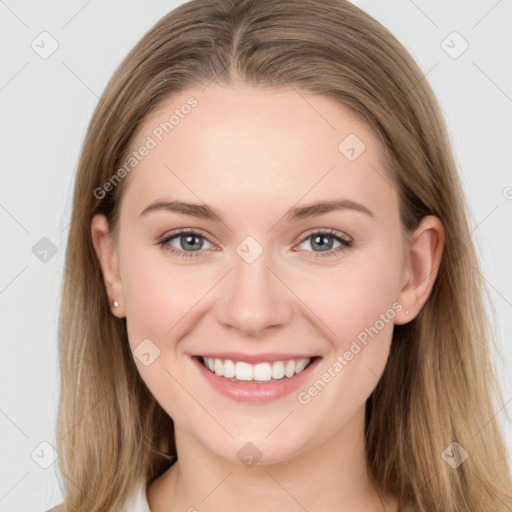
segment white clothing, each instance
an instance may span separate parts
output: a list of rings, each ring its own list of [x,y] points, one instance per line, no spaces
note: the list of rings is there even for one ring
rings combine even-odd
[[[147,501],[146,492],[146,486],[144,481],[140,481],[134,491],[129,497],[125,503],[124,512],[151,512]]]

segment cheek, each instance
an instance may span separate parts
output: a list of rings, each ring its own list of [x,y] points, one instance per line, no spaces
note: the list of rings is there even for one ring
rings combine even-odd
[[[330,349],[315,377],[297,392],[296,400],[299,405],[301,422],[306,420],[318,441],[334,436],[361,409],[375,388],[386,365],[391,344],[395,315],[397,311],[393,307],[393,300],[385,285],[378,289],[374,287],[354,287],[351,294],[339,294],[335,297],[336,306],[325,303],[324,318],[337,333],[329,336]]]
[[[325,269],[302,281],[298,294],[319,317],[315,323],[322,328],[326,343],[326,357],[319,372],[319,378],[300,391],[297,397],[299,403],[306,406],[305,411],[319,410],[317,417],[321,418],[328,413],[336,425],[344,423],[369,397],[386,365],[392,338],[395,317],[402,307],[396,301],[401,265],[400,254],[391,252],[391,247],[383,247],[378,250],[350,260],[336,269]]]
[[[334,345],[337,353],[345,352],[354,338],[364,338],[364,333],[373,326],[385,332],[393,322],[386,321],[384,329],[380,320],[385,313],[387,320],[393,315],[392,304],[396,296],[399,273],[399,254],[391,254],[392,248],[382,246],[370,251],[352,254],[338,265],[326,266],[299,263],[275,268],[293,292],[293,295],[284,290],[278,300],[297,301],[298,310],[320,329],[327,341]],[[169,349],[173,339],[198,315],[200,310],[204,315],[209,299],[204,297],[225,271],[206,263],[195,265],[182,264],[169,256],[159,247],[141,247],[127,240],[126,247],[133,247],[129,252],[124,248],[121,269],[128,327],[132,346],[147,338],[154,339],[156,343]],[[221,293],[223,283],[219,283],[214,294]]]
[[[359,337],[364,340],[364,334],[369,328],[375,337],[375,330],[371,327],[376,327],[379,332],[383,330],[383,338],[389,338],[397,310],[401,308],[395,301],[397,294],[400,271],[399,254],[395,260],[382,257],[380,253],[359,258],[355,256],[349,261],[337,267],[317,269],[313,272],[299,271],[290,277],[290,286],[307,306],[303,311],[311,310],[310,320],[320,327],[326,339],[330,341],[338,354],[347,350],[352,340]]]
[[[184,382],[187,368],[181,368],[182,360],[179,353],[180,339],[190,327],[191,319],[194,315],[194,306],[205,292],[205,278],[181,266],[170,263],[159,249],[147,247],[139,250],[133,249],[123,260],[120,268],[126,307],[126,319],[129,342],[139,374],[155,398],[171,417],[179,424],[194,413],[183,414],[190,408],[190,396],[184,392],[179,383]],[[187,388],[194,396],[198,394],[190,384]],[[149,354],[145,361],[144,354]]]
[[[333,429],[347,421],[356,410],[363,405],[374,389],[385,367],[391,344],[395,317],[402,307],[396,300],[401,265],[400,255],[384,248],[360,259],[355,264],[346,266],[328,274],[322,279],[315,278],[316,288],[311,288],[313,279],[305,289],[317,289],[322,284],[326,294],[311,293],[309,297],[322,319],[334,332],[323,330],[331,346],[332,351],[323,363],[319,378],[300,391],[297,397],[299,403],[305,407],[303,411],[316,412],[315,417],[322,418],[328,414],[333,422]],[[325,425],[318,423],[319,430],[325,429]]]
[[[199,272],[191,271],[184,266],[173,264],[166,258],[165,251],[158,248],[147,249],[139,251],[135,250],[125,259],[121,269],[123,287],[126,303],[126,312],[127,320],[130,331],[145,338],[153,338],[161,342],[165,339],[170,340],[172,336],[172,330],[186,315],[204,292],[204,276]]]

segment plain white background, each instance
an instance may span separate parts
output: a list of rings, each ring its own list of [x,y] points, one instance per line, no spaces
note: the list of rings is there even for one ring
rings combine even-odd
[[[0,220],[3,239],[1,258],[0,291],[2,354],[0,361],[0,441],[2,465],[0,469],[0,511],[44,511],[61,501],[55,464],[51,464],[59,386],[57,360],[57,321],[74,175],[83,137],[93,110],[111,74],[129,50],[158,19],[181,2],[145,1],[54,0],[45,2],[0,0],[0,162],[2,185],[0,189]],[[495,410],[504,431],[510,455],[512,448],[512,430],[509,420],[512,396],[510,373],[512,366],[512,272],[510,266],[512,250],[512,95],[512,3],[503,0],[456,1],[396,0],[391,1],[361,0],[354,2],[379,20],[404,44],[422,68],[440,101],[455,150],[459,170],[472,211],[472,233],[480,255],[482,273],[489,288],[493,308],[490,312],[501,348],[492,355],[505,400]],[[41,247],[50,250],[42,262]],[[52,45],[59,44],[50,56],[40,55],[52,51]]]

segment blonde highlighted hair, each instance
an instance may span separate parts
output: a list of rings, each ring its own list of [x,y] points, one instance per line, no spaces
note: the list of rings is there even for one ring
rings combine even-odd
[[[138,374],[128,342],[125,320],[112,316],[90,233],[92,216],[103,212],[114,230],[126,179],[98,200],[94,191],[105,184],[121,166],[138,126],[168,97],[191,86],[203,86],[215,82],[228,86],[241,82],[257,87],[291,87],[328,97],[354,112],[372,128],[382,142],[388,176],[398,192],[403,233],[411,234],[425,215],[437,215],[444,225],[446,240],[438,275],[431,294],[418,316],[407,324],[395,326],[390,355],[384,374],[367,403],[366,428],[367,466],[378,489],[398,496],[402,504],[423,512],[438,510],[445,512],[510,511],[512,504],[511,481],[504,444],[494,415],[501,398],[490,361],[489,348],[492,338],[485,312],[482,280],[468,222],[469,215],[440,110],[426,79],[407,51],[380,23],[346,0],[191,0],[166,15],[140,40],[115,72],[98,103],[86,135],[77,172],[67,250],[59,330],[59,354],[61,385],[56,438],[64,499],[61,510],[77,512],[118,511],[139,478],[148,483],[164,472],[176,459],[173,422],[156,401]],[[457,442],[470,454],[455,470],[441,456],[451,442]]]

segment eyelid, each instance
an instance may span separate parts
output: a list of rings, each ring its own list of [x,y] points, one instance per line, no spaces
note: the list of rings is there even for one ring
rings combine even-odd
[[[295,244],[304,242],[309,237],[314,234],[329,234],[346,240],[352,242],[352,238],[344,233],[328,228],[312,228],[301,235],[301,239],[300,237]],[[159,242],[176,236],[183,233],[191,233],[199,235],[207,240],[211,243],[213,243],[210,239],[210,234],[207,233],[199,228],[180,228],[176,230],[167,232],[158,239]]]
[[[301,236],[299,243],[301,243],[314,234],[328,234],[334,236],[332,237],[337,237],[347,241],[348,242],[353,242],[352,238],[340,231],[328,228],[321,229],[313,228],[313,229],[306,231],[306,233]]]
[[[210,240],[210,235],[198,228],[181,228],[169,231],[157,239],[156,245],[160,245],[162,249],[163,249],[174,255],[193,258],[194,257],[201,257],[208,256],[204,254],[205,250],[193,251],[184,251],[174,247],[169,244],[170,240],[175,238],[182,234],[193,234],[205,239],[215,247],[209,250],[217,251],[216,244]]]
[[[179,228],[179,229],[166,232],[162,236],[158,238],[158,242],[172,238],[184,233],[189,234],[194,234],[198,235],[207,240],[211,243],[214,244],[211,239],[212,238],[210,234],[198,228]]]
[[[328,235],[338,240],[340,246],[334,249],[325,252],[307,251],[299,251],[292,249],[296,252],[303,252],[313,254],[306,257],[312,259],[321,259],[325,257],[337,256],[339,252],[343,252],[347,249],[351,248],[354,244],[353,239],[344,233],[330,228],[312,228],[302,235],[299,241],[294,244],[294,247],[301,244],[313,235],[317,234]],[[166,247],[168,242],[183,233],[197,235],[206,240],[213,245],[217,245],[210,240],[210,235],[198,228],[181,228],[176,230],[168,232],[163,235],[158,239],[157,244],[161,246],[171,253],[186,257],[203,257],[205,250],[191,251],[184,251],[171,246]]]

